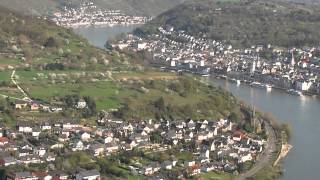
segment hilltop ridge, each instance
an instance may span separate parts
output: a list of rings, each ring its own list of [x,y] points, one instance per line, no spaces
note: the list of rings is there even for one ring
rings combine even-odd
[[[248,46],[260,44],[265,45],[270,44],[282,46],[294,46],[317,45],[320,34],[318,30],[320,27],[320,6],[280,1],[243,0],[226,1],[216,0],[195,0],[188,1],[162,14],[142,28],[138,29],[135,33],[146,34],[155,32],[159,26],[167,25],[175,27],[176,30],[185,30],[188,34],[200,37],[204,37],[219,40],[223,40],[237,46]]]
[[[59,10],[65,6],[78,7],[81,3],[90,1],[97,5],[99,8],[106,9],[115,9],[120,10],[127,14],[138,15],[155,16],[183,2],[185,0],[160,0],[162,1],[154,0],[71,0],[67,1],[61,0],[22,0],[24,1],[18,0],[0,0],[0,5],[14,11],[19,12],[30,15],[30,14],[35,15],[50,15],[54,12]]]

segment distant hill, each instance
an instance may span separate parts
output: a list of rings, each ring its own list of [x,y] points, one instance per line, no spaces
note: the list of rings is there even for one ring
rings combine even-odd
[[[106,9],[119,9],[128,14],[141,15],[155,16],[183,2],[185,0],[90,0],[95,3],[98,7]],[[58,10],[65,5],[77,7],[83,2],[87,1],[89,0],[67,0],[69,1],[61,0],[0,0],[0,5],[9,9],[27,14],[42,15],[47,15],[53,12]]]
[[[314,45],[319,43],[320,35],[320,6],[316,5],[297,4],[292,2],[276,1],[250,0],[195,0],[188,1],[164,13],[142,28],[136,30],[136,33],[151,33],[155,31],[158,26],[165,25],[169,25],[174,27],[179,30],[184,30],[188,33],[196,36],[212,38],[218,40],[224,40],[238,46],[242,45],[247,46],[261,44],[271,44],[283,46],[293,46]]]

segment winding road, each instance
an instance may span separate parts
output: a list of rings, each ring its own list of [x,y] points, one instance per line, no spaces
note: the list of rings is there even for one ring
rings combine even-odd
[[[272,157],[273,152],[275,152],[276,148],[276,135],[274,130],[268,122],[266,122],[265,125],[266,131],[268,135],[268,139],[266,145],[266,147],[264,151],[257,160],[253,168],[252,168],[244,173],[239,175],[236,179],[237,180],[244,180],[255,175],[257,173],[263,168],[269,164]]]

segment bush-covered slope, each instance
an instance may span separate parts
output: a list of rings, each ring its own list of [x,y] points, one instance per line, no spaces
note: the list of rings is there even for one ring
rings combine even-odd
[[[99,8],[110,9],[119,9],[128,14],[147,15],[154,16],[159,14],[175,6],[184,1],[185,0],[89,0],[95,3]],[[90,1],[88,0],[67,0],[69,1],[61,0],[0,0],[0,5],[9,9],[27,14],[42,15],[49,15],[53,12],[58,10],[65,5],[70,6],[77,7],[83,2]]]
[[[54,24],[47,21],[36,18],[22,16],[0,7],[0,50],[1,52],[0,59],[8,61],[8,64],[19,66],[23,65],[30,66],[37,68],[45,68],[49,64],[54,69],[56,68],[61,69],[61,65],[67,69],[91,69],[104,68],[104,69],[112,67],[113,65],[117,67],[122,63],[120,62],[121,58],[114,52],[105,53],[106,52],[91,45],[84,39],[75,34],[72,30],[59,27]]]
[[[189,1],[170,10],[164,13],[144,27],[142,32],[151,33],[160,25],[170,25],[179,30],[185,30],[192,35],[203,36],[219,40],[225,40],[236,45],[243,45],[247,46],[259,44],[271,44],[283,46],[298,46],[318,44],[320,37],[320,6],[290,3],[277,1],[247,0],[196,0]],[[137,31],[141,33],[141,29]]]

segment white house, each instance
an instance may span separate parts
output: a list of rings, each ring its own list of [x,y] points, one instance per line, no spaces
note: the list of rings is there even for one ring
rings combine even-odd
[[[91,135],[89,133],[85,132],[81,135],[81,140],[84,141],[89,141],[91,137]]]
[[[296,81],[296,89],[302,91],[308,91],[312,85],[313,83],[309,81],[310,82],[304,81]]]
[[[87,104],[85,103],[87,102],[82,99],[80,99],[77,103],[76,107],[79,109],[81,109],[86,108]]]
[[[100,174],[97,170],[93,169],[95,170],[83,170],[79,171],[76,175],[76,180],[99,180],[101,179]]]

